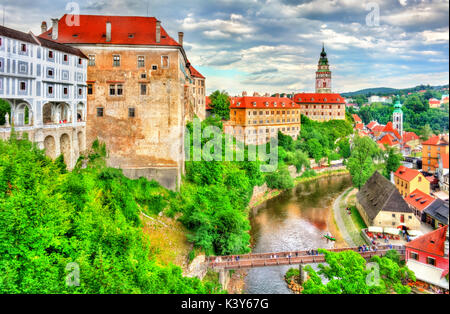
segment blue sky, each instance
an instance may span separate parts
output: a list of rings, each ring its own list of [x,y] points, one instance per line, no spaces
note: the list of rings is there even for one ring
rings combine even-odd
[[[449,1],[415,0],[197,0],[178,1],[174,0],[84,0],[76,1],[82,14],[128,15],[145,16],[154,16],[161,20],[164,27],[175,40],[179,31],[185,32],[184,45],[191,62],[207,79],[207,93],[217,89],[226,90],[233,96],[243,91],[264,93],[289,92],[309,92],[314,90],[314,78],[322,41],[325,45],[333,74],[333,91],[342,92],[372,87],[387,87],[404,88],[422,84],[440,85],[449,83]],[[5,9],[5,26],[39,34],[41,21],[46,20],[50,26],[50,19],[71,12],[65,8],[69,1],[53,0],[41,0],[37,6],[35,0],[1,0],[0,9]]]

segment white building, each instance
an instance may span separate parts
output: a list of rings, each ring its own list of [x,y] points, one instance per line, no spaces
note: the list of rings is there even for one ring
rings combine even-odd
[[[368,98],[368,102],[371,104],[376,102],[383,103],[392,103],[392,99],[390,97],[382,96],[373,95]]]
[[[9,138],[12,125],[19,136],[26,132],[30,140],[38,144],[38,148],[45,149],[48,156],[55,158],[62,154],[69,169],[73,168],[81,151],[85,150],[85,126],[87,98],[86,99],[87,57],[78,49],[34,36],[31,32],[26,33],[0,26],[0,97],[10,105],[10,114],[6,113],[4,125],[0,125],[0,140]]]

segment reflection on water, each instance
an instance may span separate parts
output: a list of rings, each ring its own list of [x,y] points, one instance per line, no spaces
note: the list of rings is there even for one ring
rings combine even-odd
[[[331,203],[337,196],[351,185],[351,180],[348,175],[338,176],[318,179],[313,181],[300,184],[292,190],[283,193],[259,206],[258,211],[251,219],[252,230],[253,252],[257,253],[301,250],[313,248],[329,248],[333,245],[322,236],[327,232],[327,222]],[[285,273],[291,266],[275,266],[271,267],[256,268],[249,270],[246,280],[245,292],[250,293],[291,293],[283,279]]]

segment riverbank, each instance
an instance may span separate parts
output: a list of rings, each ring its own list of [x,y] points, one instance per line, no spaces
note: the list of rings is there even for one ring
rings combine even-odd
[[[264,188],[266,189],[257,189],[257,197],[252,197],[249,208],[249,212],[256,215],[261,204],[280,195],[283,191]],[[231,277],[228,292],[240,294],[245,292],[245,279],[248,273],[248,270],[241,270],[238,272],[234,272]],[[345,242],[340,234],[333,216],[333,212],[331,208],[327,213],[325,219],[327,226],[327,231],[331,233],[337,240],[334,244],[334,247],[345,247]],[[324,171],[312,177],[305,177],[301,178],[299,177],[295,179],[295,186],[303,183],[310,182],[328,177],[348,175],[348,171],[344,169],[339,169],[334,171]]]

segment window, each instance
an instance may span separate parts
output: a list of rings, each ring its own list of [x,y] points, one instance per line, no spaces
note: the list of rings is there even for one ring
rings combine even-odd
[[[142,73],[141,75],[141,79],[146,79],[147,77],[146,73]]]
[[[120,55],[113,55],[113,66],[118,66],[116,67],[120,66]]]
[[[92,95],[93,93],[93,84],[88,84],[87,91],[88,91],[88,95]]]
[[[112,95],[115,95],[115,85],[110,85],[110,93],[108,94]]]
[[[0,46],[2,46],[2,38],[0,36]]]
[[[83,88],[79,88],[78,91],[78,95],[82,96],[81,95],[83,94],[82,89]]]
[[[81,65],[82,65],[82,59],[80,58],[78,58],[78,64]]]
[[[157,70],[158,68],[158,66],[156,65],[152,65],[152,70]]]
[[[118,96],[123,95],[123,86],[120,84],[118,84],[117,87],[117,94]]]
[[[68,95],[68,88],[66,87],[63,88],[63,93],[64,95]]]
[[[53,51],[49,50],[48,53],[48,58],[53,59],[54,56]]]
[[[97,110],[97,117],[103,117],[104,111],[103,113],[104,109],[102,107],[98,107]]]
[[[135,116],[135,108],[128,108],[128,116],[132,118],[136,117]]]
[[[26,82],[20,82],[20,89],[21,91],[25,91],[26,89]]]
[[[145,84],[141,84],[140,87],[140,91],[141,95],[146,95],[147,93],[147,85]]]
[[[49,77],[53,77],[54,72],[52,71],[54,70],[50,69],[48,71],[48,75]]]
[[[53,87],[52,86],[48,86],[48,94],[53,94]]]
[[[169,56],[162,56],[161,59],[161,64],[162,68],[168,68],[169,66]]]
[[[392,217],[395,218],[397,216],[394,214],[392,214]]]
[[[145,67],[145,60],[144,56],[138,56],[138,67]]]
[[[26,52],[27,51],[27,47],[26,44],[21,44],[21,50],[22,52]]]
[[[89,55],[89,60],[88,65],[91,66],[95,66],[96,58],[96,56],[94,55]]]
[[[66,54],[64,54],[63,59],[64,62],[68,62],[68,55]]]
[[[419,258],[418,254],[414,252],[410,252],[410,258],[416,260],[420,259]]]
[[[434,266],[436,266],[436,262],[435,258],[429,257],[427,257],[427,264]]]

